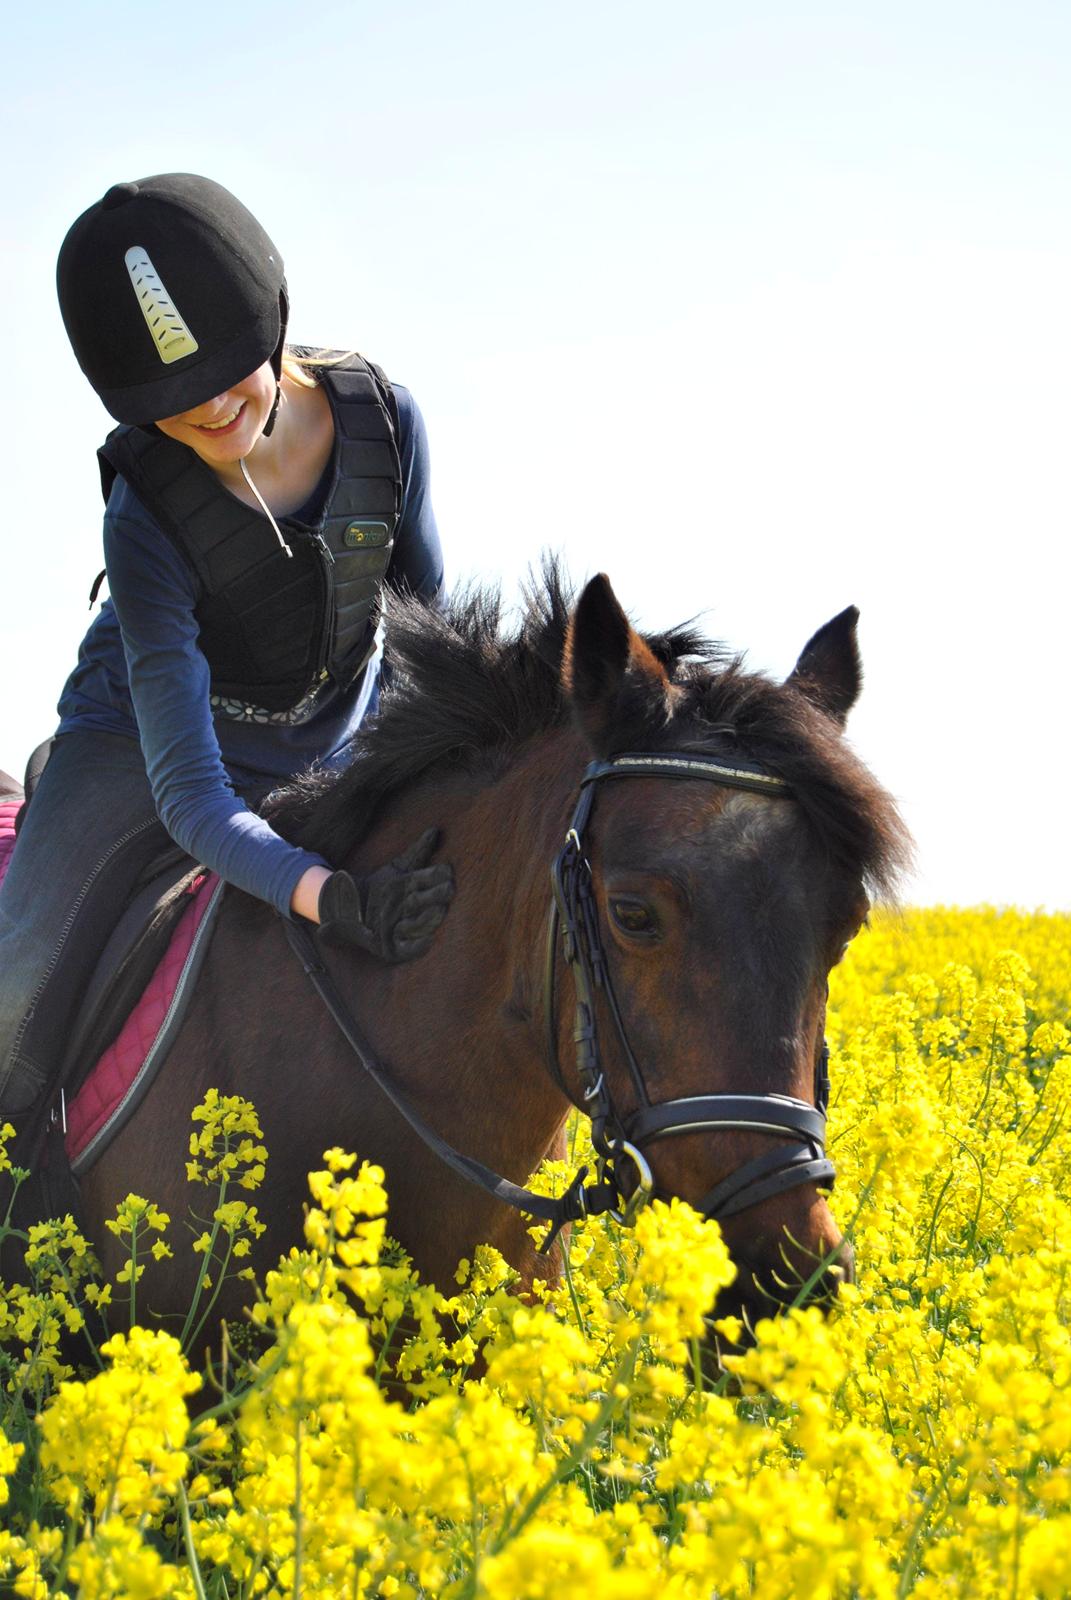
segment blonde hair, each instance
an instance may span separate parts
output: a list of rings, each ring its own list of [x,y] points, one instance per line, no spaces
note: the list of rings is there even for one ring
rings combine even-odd
[[[281,364],[281,375],[298,385],[311,388],[316,386],[317,380],[310,368],[310,358],[296,356],[289,348],[284,348]]]
[[[281,366],[282,375],[295,383],[308,388],[316,387],[318,381],[316,373],[324,368],[339,365],[358,352],[352,350],[345,352],[322,350],[308,354],[299,354],[289,347],[284,347]]]

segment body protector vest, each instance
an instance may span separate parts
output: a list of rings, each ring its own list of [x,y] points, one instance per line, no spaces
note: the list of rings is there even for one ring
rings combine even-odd
[[[335,419],[335,442],[323,519],[317,528],[288,517],[277,519],[292,556],[281,547],[268,517],[233,497],[193,451],[158,432],[123,426],[113,431],[99,452],[104,499],[120,474],[195,572],[203,591],[194,612],[200,627],[199,645],[210,667],[213,709],[245,719],[298,722],[309,716],[329,680],[346,691],[360,675],[373,651],[380,590],[392,551],[402,496],[396,400],[384,372],[358,355],[317,370]]]

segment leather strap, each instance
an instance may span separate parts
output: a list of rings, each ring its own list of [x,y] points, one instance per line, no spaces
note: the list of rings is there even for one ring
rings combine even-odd
[[[553,1229],[542,1247],[545,1251],[563,1224],[611,1210],[618,1202],[617,1190],[602,1182],[584,1187],[588,1169],[581,1168],[564,1194],[556,1198],[539,1195],[506,1179],[471,1156],[464,1155],[435,1133],[391,1080],[360,1030],[326,967],[321,961],[315,940],[304,924],[291,919],[283,919],[285,934],[304,971],[367,1074],[430,1151],[459,1176],[511,1207],[551,1223]]]
[[[826,1119],[820,1110],[804,1101],[776,1094],[754,1096],[718,1095],[680,1098],[638,1110],[624,1120],[627,1137],[634,1143],[643,1143],[680,1133],[705,1130],[728,1130],[755,1131],[772,1134],[798,1134],[819,1144],[824,1140]]]
[[[706,1194],[696,1208],[706,1216],[720,1220],[758,1204],[762,1201],[806,1183],[832,1185],[834,1174],[833,1164],[809,1144],[782,1145],[735,1170]]]

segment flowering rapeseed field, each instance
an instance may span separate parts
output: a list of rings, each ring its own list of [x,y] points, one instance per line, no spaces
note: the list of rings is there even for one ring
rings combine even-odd
[[[265,1158],[251,1107],[211,1095],[198,1114],[188,1173],[215,1216],[195,1241],[205,1268],[186,1328],[170,1333],[137,1322],[137,1293],[184,1234],[145,1199],[129,1198],[113,1225],[131,1249],[120,1283],[96,1283],[86,1247],[69,1224],[36,1230],[28,1248],[36,1283],[0,1300],[0,1501],[0,1589],[27,1597],[400,1596],[460,1600],[709,1600],[719,1597],[1067,1596],[1071,1591],[1071,1033],[1071,917],[932,910],[874,919],[834,977],[830,1017],[837,1217],[854,1237],[860,1275],[828,1320],[811,1308],[758,1324],[755,1343],[713,1387],[699,1378],[703,1311],[732,1273],[718,1230],[680,1204],[650,1206],[628,1235],[603,1222],[573,1232],[568,1276],[541,1300],[522,1302],[493,1252],[462,1264],[449,1296],[418,1284],[384,1235],[382,1175],[333,1150],[312,1179],[305,1242],[262,1285],[252,1325],[202,1374],[183,1353],[204,1343],[214,1296],[261,1224],[244,1195],[259,1182]],[[65,1370],[57,1340],[92,1307],[110,1321],[91,1376]]]

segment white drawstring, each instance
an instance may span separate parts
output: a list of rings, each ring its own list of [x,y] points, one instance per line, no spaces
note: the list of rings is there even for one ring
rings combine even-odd
[[[287,557],[292,558],[293,553],[286,541],[270,509],[258,490],[249,473],[244,458],[239,458],[239,464],[244,478],[247,484],[273,528],[280,545]]]

